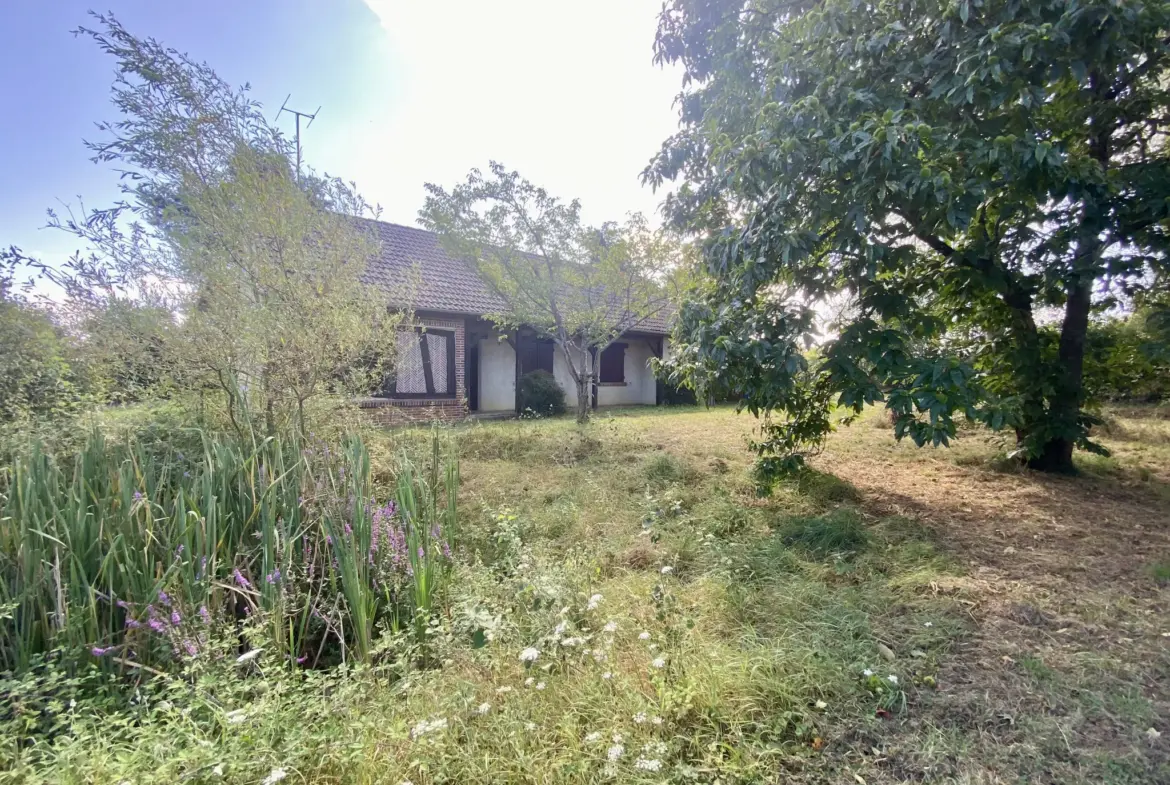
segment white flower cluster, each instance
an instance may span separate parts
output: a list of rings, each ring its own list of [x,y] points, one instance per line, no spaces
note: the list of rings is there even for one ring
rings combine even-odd
[[[620,759],[626,749],[620,744],[615,744],[607,749],[607,757],[609,761],[614,762]]]
[[[584,741],[587,744],[592,744],[598,742],[602,738],[602,734],[596,731],[590,733],[585,736]]]
[[[412,739],[417,739],[429,733],[445,729],[449,726],[446,718],[437,718],[429,721],[423,720],[417,723],[412,729],[410,733]]]
[[[520,652],[519,657],[519,661],[529,663],[534,662],[540,657],[540,651],[533,647],[527,647]]]
[[[604,598],[601,594],[593,594],[589,599],[586,608],[589,611],[596,610]]]
[[[662,767],[662,762],[657,759],[648,759],[639,757],[635,762],[633,766],[637,769],[652,772],[659,772]]]
[[[272,768],[267,777],[262,781],[262,785],[274,785],[287,777],[287,772],[282,768]]]
[[[654,668],[659,669],[664,668],[666,664],[666,660],[662,657],[658,657],[651,662],[651,664]]]
[[[605,624],[603,628],[604,632],[609,633],[615,633],[618,627],[617,622],[611,620]]]

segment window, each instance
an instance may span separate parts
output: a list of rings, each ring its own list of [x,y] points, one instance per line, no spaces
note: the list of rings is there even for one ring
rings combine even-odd
[[[603,384],[617,384],[624,383],[624,354],[628,344],[622,343],[613,343],[601,352],[600,359],[600,369],[599,382]]]
[[[454,332],[438,330],[417,330],[400,330],[397,336],[397,353],[393,374],[387,378],[382,390],[382,396],[393,398],[454,398],[456,393]]]

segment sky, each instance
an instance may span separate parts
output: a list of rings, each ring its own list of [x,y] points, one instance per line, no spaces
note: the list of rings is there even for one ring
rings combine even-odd
[[[315,169],[355,181],[366,200],[382,205],[384,220],[412,225],[425,197],[424,182],[454,185],[471,169],[498,160],[559,197],[581,199],[585,220],[599,223],[638,210],[654,217],[662,196],[639,184],[640,171],[678,124],[672,99],[680,87],[679,73],[652,65],[652,48],[660,0],[206,0],[182,3],[153,0],[101,0],[97,8],[112,11],[133,34],[152,37],[211,65],[228,83],[247,84],[273,117],[288,93],[290,107],[320,115],[302,134],[305,161]],[[0,27],[6,34],[0,53],[0,246],[14,245],[51,262],[63,260],[78,247],[76,239],[44,227],[46,207],[107,205],[117,198],[117,179],[107,166],[92,163],[82,141],[102,139],[93,123],[118,117],[108,98],[115,63],[89,40],[70,34],[78,25],[93,25],[87,14],[95,0],[0,0]],[[293,119],[286,114],[278,124],[291,135]]]

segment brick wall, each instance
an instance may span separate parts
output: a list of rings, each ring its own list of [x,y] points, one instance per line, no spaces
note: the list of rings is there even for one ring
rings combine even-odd
[[[358,405],[378,424],[390,426],[437,421],[452,422],[463,419],[468,415],[466,390],[465,367],[465,318],[460,316],[438,315],[417,316],[413,324],[454,332],[456,392],[455,398],[422,399],[418,398],[403,399],[370,398],[359,400]]]

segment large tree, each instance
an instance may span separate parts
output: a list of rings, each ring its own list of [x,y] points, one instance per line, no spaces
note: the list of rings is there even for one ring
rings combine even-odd
[[[1074,446],[1094,451],[1082,379],[1086,334],[1093,311],[1126,302],[1166,269],[1167,217],[1170,212],[1170,160],[1166,144],[1170,40],[1170,2],[1120,0],[671,0],[661,14],[656,58],[685,68],[680,128],[645,172],[650,182],[681,181],[666,203],[672,219],[707,238],[708,291],[681,311],[680,378],[719,378],[767,419],[759,446],[764,469],[792,469],[830,427],[829,410],[840,403],[853,413],[883,399],[895,418],[898,437],[908,434],[918,443],[946,443],[958,413],[1016,431],[1019,455],[1037,469],[1070,470]],[[844,297],[850,305],[811,361],[800,350],[800,338],[811,339],[820,302]],[[1055,313],[1059,331],[1042,330],[1047,313]]]
[[[560,348],[576,389],[578,423],[588,420],[591,385],[596,381],[596,358],[625,331],[634,330],[668,307],[667,284],[684,249],[664,232],[652,229],[641,215],[632,215],[625,224],[609,223],[594,229],[581,222],[579,202],[565,203],[494,161],[488,177],[474,169],[465,181],[449,191],[428,183],[429,196],[420,215],[423,225],[438,233],[451,254],[472,261],[480,275],[506,307],[488,317],[506,331],[526,326],[551,339]]]
[[[290,418],[305,424],[305,403],[322,394],[365,392],[382,373],[369,357],[392,358],[397,315],[388,312],[386,294],[363,282],[364,266],[379,250],[367,223],[354,219],[371,211],[351,184],[295,169],[291,146],[267,120],[246,89],[229,86],[209,66],[149,38],[137,38],[111,16],[95,14],[96,26],[77,30],[117,61],[111,98],[119,118],[98,124],[100,138],[87,144],[95,162],[109,165],[121,175],[123,199],[109,208],[50,215],[50,224],[78,236],[87,247],[62,266],[40,266],[65,293],[59,308],[97,356],[107,350],[113,355],[108,377],[140,383],[144,359],[156,368],[166,364],[182,372],[182,383],[190,389],[220,389],[227,413],[238,428],[255,412],[270,433]]]

